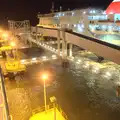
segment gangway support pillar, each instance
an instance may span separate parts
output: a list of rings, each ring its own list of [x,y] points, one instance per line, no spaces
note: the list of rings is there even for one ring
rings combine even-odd
[[[60,30],[58,30],[57,35],[57,46],[58,52],[58,56],[60,56]]]
[[[69,57],[72,57],[72,50],[73,46],[70,42],[69,44]]]
[[[29,39],[29,47],[32,47],[32,43]]]
[[[38,41],[39,40],[38,33],[38,27],[36,25],[36,40]]]
[[[28,39],[25,39],[21,41],[24,41],[24,44],[27,45],[28,41],[27,43]]]
[[[62,34],[62,56],[64,60],[66,57],[65,51],[66,47],[66,42],[65,31],[63,29]]]
[[[27,42],[30,48],[31,46],[32,48],[32,41],[29,39],[31,39],[31,35],[29,34],[27,38]]]
[[[68,53],[67,49],[67,46],[68,44],[66,40],[65,43],[65,56],[67,56],[67,51]]]

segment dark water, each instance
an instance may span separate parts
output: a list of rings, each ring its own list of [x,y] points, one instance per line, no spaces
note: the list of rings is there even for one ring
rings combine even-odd
[[[43,64],[35,64],[27,67],[27,71],[25,74],[24,79],[19,82],[19,86],[16,86],[16,82],[10,82],[10,86],[11,85],[15,84],[15,86],[12,90],[17,88],[22,89],[23,87],[26,91],[30,91],[28,93],[29,98],[26,97],[30,103],[28,106],[34,109],[40,106],[44,106],[43,97],[43,83],[40,78],[41,74],[41,71],[43,71],[43,67],[45,71],[49,71],[50,76],[49,79],[46,84],[47,88],[47,103],[51,103],[50,102],[49,98],[52,96],[56,96],[57,100],[58,103],[68,116],[69,120],[116,120],[120,119],[120,99],[115,96],[115,90],[110,80],[106,81],[108,82],[103,84],[102,79],[99,75],[95,75],[93,76],[89,71],[83,70],[79,65],[79,67],[74,64],[72,61],[69,68],[62,68],[60,60],[52,60],[48,62],[46,62]],[[44,53],[51,55],[52,54],[44,50]],[[39,54],[39,51],[37,54],[35,51],[34,55]],[[94,85],[90,84],[94,82]],[[110,87],[106,86],[110,85]]]
[[[109,96],[112,95],[112,93],[111,92],[104,89],[102,90],[99,88],[93,89],[88,87],[87,83],[86,76],[83,75],[79,73],[73,69],[64,69],[60,67],[62,66],[57,66],[52,64],[46,63],[46,64],[48,68],[52,68],[56,71],[51,73],[54,75],[55,73],[54,81],[49,82],[49,86],[47,88],[47,94],[48,98],[51,96],[56,96],[58,102],[71,120],[81,120],[79,119],[88,120],[103,120],[101,119],[108,120],[116,120],[120,117],[119,110],[120,107],[118,102],[114,102],[113,99],[113,98],[116,100],[116,99],[117,98]],[[42,84],[40,84],[40,88],[37,86],[39,86],[38,82],[34,84],[33,91],[37,92],[41,95],[41,93],[43,96],[43,89]],[[101,97],[100,93],[104,95],[102,92],[105,92],[105,95],[107,94],[111,94],[110,95],[106,95],[109,97],[108,99],[106,97],[104,98]],[[40,68],[35,67],[37,72]],[[41,96],[39,97],[43,100],[43,97]],[[110,98],[112,99],[112,101],[108,101],[110,100],[109,98]],[[43,104],[43,102],[40,103]]]

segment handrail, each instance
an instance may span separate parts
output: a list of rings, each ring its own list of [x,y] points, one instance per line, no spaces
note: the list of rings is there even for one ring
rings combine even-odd
[[[68,117],[67,116],[60,106],[61,105],[55,104],[55,106],[57,109],[62,115],[66,120],[68,120]],[[32,111],[33,116],[34,115],[38,113],[46,111],[45,110],[45,106],[43,106],[38,108],[37,108]],[[54,104],[51,104],[47,105],[47,111],[53,108],[54,108]]]
[[[67,30],[65,30],[66,33],[73,34],[74,35],[85,39],[91,41],[104,45],[115,49],[120,50],[120,46],[115,45],[104,41],[102,41],[99,39],[87,36],[88,35],[85,35],[71,31]],[[60,29],[50,28],[42,27],[44,29],[55,30],[59,30],[62,31]]]

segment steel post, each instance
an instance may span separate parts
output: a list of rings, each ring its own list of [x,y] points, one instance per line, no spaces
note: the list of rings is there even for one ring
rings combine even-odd
[[[65,57],[65,46],[66,48],[65,41],[65,31],[63,29],[62,34],[62,54],[63,60]]]
[[[46,105],[47,107],[46,102],[46,95],[47,97],[46,92],[46,81],[44,79],[44,100],[45,108],[45,112],[47,110]]]
[[[72,48],[73,46],[70,42],[69,44],[69,57],[72,57]]]
[[[8,104],[6,92],[5,88],[4,79],[1,67],[0,68],[0,76],[1,84],[1,88],[3,95],[4,102],[5,106],[5,112],[6,120],[10,120],[10,117]]]
[[[57,44],[58,54],[60,57],[60,30],[58,30],[57,33]]]

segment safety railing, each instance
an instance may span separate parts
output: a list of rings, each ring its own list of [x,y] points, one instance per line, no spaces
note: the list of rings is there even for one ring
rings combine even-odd
[[[60,113],[65,119],[66,120],[68,120],[68,117],[67,116],[60,106],[61,105],[55,104],[50,104],[46,106],[46,110],[48,110],[46,112],[51,109],[53,108],[57,108],[57,109]],[[34,115],[38,113],[46,111],[45,110],[45,106],[41,107],[40,107],[33,110],[32,113]]]

